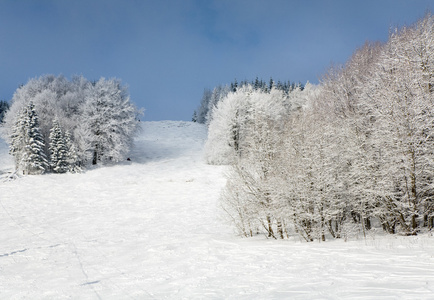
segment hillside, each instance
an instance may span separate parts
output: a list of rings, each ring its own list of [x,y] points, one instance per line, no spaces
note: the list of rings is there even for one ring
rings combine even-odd
[[[434,237],[427,235],[411,237],[381,236],[346,242],[341,240],[322,243],[307,243],[294,239],[281,241],[267,240],[264,236],[248,239],[238,238],[219,216],[218,202],[219,192],[225,183],[224,173],[226,168],[206,165],[202,158],[202,151],[207,132],[203,125],[187,122],[162,121],[158,122],[143,122],[143,131],[137,139],[130,161],[109,167],[91,169],[82,174],[53,174],[21,177],[15,180],[7,180],[7,174],[14,168],[6,144],[0,139],[0,299],[281,299],[352,299],[356,298],[373,299],[432,299],[434,292]]]

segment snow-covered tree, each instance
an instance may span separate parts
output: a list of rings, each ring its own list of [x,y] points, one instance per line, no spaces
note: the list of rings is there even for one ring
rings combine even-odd
[[[125,159],[127,154],[131,147],[133,142],[133,138],[139,129],[139,123],[137,119],[138,111],[135,106],[131,103],[127,92],[126,87],[122,86],[119,80],[113,79],[108,80],[101,78],[92,86],[90,91],[86,98],[81,115],[81,124],[89,130],[88,134],[86,138],[90,147],[88,150],[92,152],[92,164],[113,162],[117,162]]]
[[[6,113],[4,128],[7,136],[11,137],[20,133],[16,126],[20,126],[19,114],[30,102],[34,103],[34,108],[39,117],[39,127],[45,143],[44,151],[47,157],[52,156],[55,160],[54,164],[58,163],[56,155],[50,155],[51,150],[48,146],[51,142],[49,138],[53,127],[53,120],[57,119],[57,125],[62,128],[62,132],[69,132],[69,143],[68,150],[73,152],[67,155],[68,169],[77,171],[89,164],[97,153],[96,162],[100,160],[109,161],[118,161],[124,158],[131,146],[133,137],[139,127],[137,116],[139,112],[130,102],[126,88],[121,86],[119,81],[114,79],[108,80],[101,79],[93,84],[83,77],[73,77],[71,81],[62,76],[45,75],[31,80],[16,91],[11,102],[11,109]],[[13,149],[17,149],[19,143],[14,143]],[[58,172],[65,167],[57,167]]]
[[[64,173],[69,170],[68,155],[68,151],[67,144],[65,136],[60,127],[59,123],[56,118],[53,122],[53,125],[50,131],[50,143],[49,147],[50,153],[50,160],[51,166],[53,171],[57,173]]]
[[[414,25],[394,30],[386,43],[367,43],[355,52],[345,65],[331,68],[322,81],[319,90],[308,84],[303,88],[292,87],[284,101],[286,115],[281,119],[272,107],[276,108],[258,78],[251,90],[238,93],[231,93],[218,104],[210,124],[206,152],[209,162],[232,163],[233,167],[221,197],[222,207],[241,235],[249,236],[261,232],[275,238],[281,238],[296,233],[308,241],[347,237],[353,234],[364,234],[377,223],[388,233],[416,234],[425,228],[432,229],[434,225],[434,105],[434,17],[428,14]],[[277,89],[284,90],[284,84],[277,82]],[[287,108],[302,107],[295,111]]]
[[[372,134],[375,130],[373,122],[376,118],[373,111],[365,101],[369,96],[365,87],[375,73],[383,45],[376,43],[367,43],[357,50],[344,66],[331,68],[322,81],[322,93],[316,104],[318,111],[327,111],[329,116],[329,123],[337,122],[339,139],[337,141],[344,164],[340,172],[342,180],[341,185],[345,187],[347,219],[359,223],[363,232],[371,228],[371,220],[378,198],[374,192],[378,187],[377,179],[378,161],[378,147],[374,147],[372,141]]]
[[[242,122],[237,123],[240,131],[238,153],[230,152],[228,157],[232,159],[233,168],[228,178],[227,185],[222,193],[221,204],[223,209],[235,225],[240,234],[248,236],[258,232],[265,232],[269,237],[283,238],[289,235],[289,225],[292,221],[293,211],[289,204],[289,196],[285,195],[287,181],[285,169],[286,149],[288,145],[285,141],[286,128],[290,127],[292,118],[302,108],[301,104],[306,99],[299,99],[289,96],[281,90],[273,89],[269,92],[249,86],[238,89],[236,93],[230,94],[220,104],[218,108],[223,109],[226,101],[238,101],[238,110],[231,109],[225,110],[235,116],[242,116]],[[226,145],[221,141],[232,141],[234,125],[229,126],[227,115],[216,110],[215,116],[210,125],[210,137],[217,133],[221,134],[221,138],[209,139],[207,142],[210,149],[214,143],[217,148]],[[226,118],[226,122],[216,123],[220,117]],[[226,130],[220,130],[214,124],[220,124],[221,128]]]
[[[380,149],[379,156],[380,162],[379,166],[381,190],[377,190],[377,194],[380,200],[378,204],[383,213],[381,217],[385,226],[392,232],[398,230],[408,234],[415,234],[426,223],[432,223],[432,212],[430,208],[434,194],[432,176],[434,169],[432,150],[434,146],[433,133],[434,128],[433,93],[431,89],[434,82],[432,68],[434,64],[434,39],[432,34],[434,30],[434,18],[429,15],[414,25],[392,33],[381,55],[381,65],[366,88],[370,90],[371,99],[366,99],[375,115],[375,130],[372,135],[372,142]],[[395,228],[395,224],[400,227]]]
[[[0,123],[4,122],[3,121],[4,116],[9,108],[9,103],[6,101],[0,100]]]
[[[349,208],[356,219],[363,220],[362,224],[365,229],[369,229],[371,217],[379,220],[385,230],[390,233],[401,232],[408,234],[414,234],[424,226],[432,227],[432,181],[431,176],[433,168],[432,159],[432,137],[433,127],[432,98],[433,33],[433,18],[430,14],[412,26],[393,31],[386,44],[367,44],[356,52],[347,64],[340,70],[330,73],[324,84],[325,96],[332,105],[338,118],[345,119],[350,129],[342,146],[349,149],[348,169],[346,182],[349,193]]]
[[[205,145],[205,157],[208,163],[220,165],[225,164],[234,164],[243,150],[243,136],[244,124],[247,119],[246,111],[250,106],[249,102],[250,96],[253,92],[252,86],[246,86],[228,94],[225,98],[218,102],[212,113],[212,121],[210,122],[207,141]]]
[[[40,130],[38,118],[33,102],[30,102],[27,107],[23,108],[19,114],[15,125],[12,129],[10,152],[14,157],[17,172],[22,170],[23,174],[41,174],[45,172],[49,169],[48,161],[44,151],[45,147],[45,142]]]
[[[195,122],[202,123],[200,124],[205,124],[210,104],[212,93],[209,89],[205,89],[203,93],[202,98],[200,104],[198,108],[195,112],[195,117],[194,115]]]
[[[224,86],[220,85],[213,89],[211,96],[208,103],[207,114],[205,118],[205,123],[208,127],[213,118],[213,113],[219,102],[227,96],[231,90],[228,86]]]
[[[34,102],[30,102],[27,108],[27,117],[25,120],[26,124],[25,149],[23,157],[23,170],[25,174],[41,174],[47,171],[49,168],[47,157],[45,153],[45,141],[39,127],[39,123],[38,116],[35,110]]]
[[[81,106],[90,84],[82,84],[87,81],[82,77],[74,77],[72,81],[68,81],[64,76],[45,75],[38,78],[31,79],[28,83],[22,86],[16,90],[11,101],[11,107],[5,117],[5,129],[10,136],[11,124],[15,124],[15,119],[17,115],[22,108],[27,106],[30,101],[32,101],[38,114],[41,132],[44,136],[46,145],[49,145],[49,137],[53,119],[57,118],[61,127],[72,131],[77,125],[78,121],[77,119],[79,110],[78,107]],[[50,152],[46,149],[47,157]]]
[[[69,131],[65,131],[65,143],[67,152],[66,153],[66,159],[68,166],[68,171],[72,173],[78,173],[82,171],[81,167],[80,166],[80,161],[78,156],[77,153],[75,144],[72,142],[71,135]]]
[[[17,114],[14,124],[11,126],[9,140],[10,138],[9,148],[9,152],[14,158],[15,165],[15,169],[18,170],[21,166],[23,156],[25,147],[26,126],[27,108],[22,108]]]

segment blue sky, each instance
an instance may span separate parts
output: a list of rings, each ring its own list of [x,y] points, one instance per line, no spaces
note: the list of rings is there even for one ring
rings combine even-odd
[[[366,41],[386,41],[390,27],[412,24],[424,15],[427,10],[434,11],[434,0],[366,0],[362,1],[334,0],[169,0],[0,0],[0,99],[9,100],[18,86],[25,83],[31,78],[46,74],[64,75],[69,78],[73,75],[82,75],[89,79],[117,77],[129,87],[131,99],[139,106],[146,109],[144,120],[190,120],[193,111],[198,105],[204,88],[212,88],[217,85],[258,77],[268,81],[271,76],[276,80],[307,81],[316,83],[332,63],[344,63],[357,47],[361,46]]]

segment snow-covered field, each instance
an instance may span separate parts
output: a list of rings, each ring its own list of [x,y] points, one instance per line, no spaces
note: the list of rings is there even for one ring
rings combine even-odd
[[[225,183],[224,174],[226,168],[206,165],[202,159],[202,150],[207,130],[201,125],[188,122],[163,121],[143,123],[143,132],[137,140],[130,162],[110,167],[89,170],[83,174],[28,176],[6,181],[7,172],[13,170],[13,163],[7,152],[7,145],[0,139],[0,299],[434,299],[434,237],[430,235],[411,237],[383,236],[345,242],[340,240],[321,243],[307,243],[296,240],[274,241],[261,236],[251,239],[243,239],[234,235],[231,228],[220,220],[217,202],[220,190]]]

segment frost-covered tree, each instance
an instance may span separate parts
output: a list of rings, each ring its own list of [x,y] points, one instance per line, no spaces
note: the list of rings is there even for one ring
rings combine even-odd
[[[230,87],[226,86],[219,85],[213,89],[211,96],[208,103],[207,114],[205,119],[205,123],[208,127],[213,117],[213,113],[215,108],[217,107],[218,103],[228,95],[230,91]]]
[[[376,72],[376,68],[380,62],[379,58],[383,45],[376,43],[367,43],[356,51],[347,63],[343,66],[331,68],[322,81],[322,93],[316,104],[320,111],[328,111],[330,122],[338,122],[340,130],[338,132],[340,136],[336,142],[341,150],[345,165],[341,172],[343,180],[342,184],[345,188],[348,218],[360,224],[363,232],[371,228],[371,221],[378,198],[374,191],[378,188],[378,148],[372,142],[372,134],[375,130],[374,124],[375,116],[374,112],[365,101],[369,98],[369,91],[365,87]]]
[[[3,121],[4,116],[9,108],[9,103],[6,101],[0,100],[0,123],[4,122]]]
[[[68,169],[78,171],[93,162],[104,161],[118,161],[124,158],[131,146],[133,138],[139,127],[137,117],[139,112],[130,101],[126,88],[122,86],[118,80],[114,79],[107,80],[103,79],[93,83],[82,77],[73,77],[70,81],[62,76],[45,75],[31,80],[16,91],[11,102],[11,107],[5,117],[5,126],[6,135],[11,137],[17,133],[17,126],[20,122],[18,117],[20,113],[30,102],[34,103],[34,108],[39,117],[39,127],[45,142],[44,151],[47,157],[51,156],[51,149],[47,146],[51,143],[49,138],[53,127],[53,120],[57,119],[56,124],[65,132],[69,132],[69,143],[67,152],[72,152],[65,157],[68,162]],[[56,165],[58,163],[56,155],[53,156]],[[65,167],[60,167],[55,170],[61,170]]]
[[[195,112],[194,121],[203,124],[207,123],[206,122],[206,120],[209,108],[209,104],[211,100],[212,93],[210,89],[205,89],[203,93],[202,98],[200,104],[198,108]]]
[[[235,128],[239,128],[239,144],[238,152],[226,152],[233,165],[227,184],[221,196],[221,204],[223,209],[235,225],[241,235],[250,236],[258,232],[265,232],[269,237],[282,238],[288,236],[294,210],[290,209],[288,204],[289,198],[284,195],[287,183],[286,173],[283,165],[286,158],[286,149],[288,145],[285,141],[286,128],[291,126],[290,120],[302,107],[304,100],[289,96],[282,91],[274,89],[269,92],[260,89],[256,90],[251,86],[244,86],[223,100],[219,105],[214,118],[210,126],[207,152],[213,145],[218,149],[225,145],[235,137],[232,123],[228,122],[235,116],[242,116],[241,120]],[[229,103],[237,103],[238,109],[225,109]],[[217,152],[211,152],[207,154],[217,155]],[[231,145],[231,149],[235,150],[235,145]],[[221,117],[225,122],[218,122]],[[213,135],[220,138],[211,139]]]
[[[86,138],[90,149],[86,149],[92,153],[92,164],[113,162],[117,162],[125,159],[127,154],[131,147],[133,142],[133,138],[139,129],[139,124],[137,118],[138,111],[135,106],[131,103],[127,92],[126,87],[122,86],[119,80],[113,79],[107,80],[101,77],[91,88],[89,93],[86,98],[81,115],[81,123],[88,131]]]
[[[288,113],[296,108],[300,108],[306,102],[314,88],[308,83],[308,88],[303,90],[296,89],[289,95],[280,90],[274,89],[270,91],[257,90],[251,85],[245,85],[239,88],[234,92],[227,93],[227,96],[218,102],[212,113],[212,118],[209,125],[208,138],[205,147],[205,156],[209,164],[233,164],[239,158],[249,151],[249,139],[256,133],[253,125],[255,124],[256,118],[261,116],[260,112],[266,112],[268,120],[277,117],[283,118],[282,111],[284,110]],[[280,107],[281,111],[276,111],[276,107]]]
[[[376,192],[380,200],[378,204],[384,214],[379,216],[383,218],[383,223],[391,233],[395,231],[395,223],[399,226],[398,230],[408,234],[415,234],[423,225],[429,223],[432,227],[432,198],[434,194],[432,175],[434,171],[433,156],[432,150],[434,146],[433,133],[434,128],[433,93],[432,89],[434,78],[432,68],[434,64],[434,40],[433,36],[434,26],[434,18],[428,15],[413,26],[403,28],[391,34],[380,57],[381,65],[366,88],[370,90],[371,99],[366,100],[371,109],[375,114],[375,130],[372,135],[372,142],[379,148],[379,170],[382,189]]]
[[[302,91],[305,87],[301,84],[290,83],[290,81],[280,82],[276,85],[273,79],[271,77],[268,85],[266,81],[261,80],[257,77],[251,82],[244,80],[239,83],[236,79],[228,85],[218,85],[211,91],[205,88],[199,107],[194,111],[192,119],[193,121],[209,125],[212,119],[212,116],[214,109],[220,101],[226,97],[230,92],[235,93],[239,89],[249,87],[256,91],[266,92],[271,92],[272,89],[276,89],[284,92],[288,94],[297,88]]]
[[[52,170],[57,173],[64,173],[69,170],[68,155],[68,151],[67,142],[65,136],[60,127],[59,123],[56,118],[53,122],[53,125],[50,131],[50,143],[49,147],[50,153],[50,161]]]
[[[205,157],[208,163],[220,165],[223,164],[234,164],[243,151],[243,143],[244,137],[243,135],[244,125],[247,120],[246,110],[250,108],[249,100],[253,90],[251,86],[246,86],[228,94],[224,99],[218,102],[212,113],[212,119],[209,126],[208,137],[205,147]]]
[[[221,157],[232,158],[233,167],[221,197],[222,207],[241,234],[247,236],[261,232],[278,239],[296,233],[307,241],[349,237],[354,234],[364,234],[378,223],[388,233],[414,234],[434,227],[434,113],[433,109],[434,77],[434,18],[429,14],[414,25],[394,30],[386,43],[367,43],[355,52],[345,65],[331,68],[322,80],[320,89],[313,89],[308,83],[305,88],[291,87],[285,103],[298,104],[302,109],[288,113],[281,127],[275,113],[268,115],[256,104],[255,97],[257,90],[262,91],[262,104],[267,103],[267,91],[263,91],[259,79],[255,80],[255,86],[250,93],[236,98],[231,93],[218,104],[209,128],[208,150],[213,143],[217,149],[235,149],[239,151],[216,151],[208,153],[222,155],[212,159],[221,162]],[[233,135],[237,137],[239,148],[229,143]],[[277,82],[277,89],[285,90],[286,83]],[[237,99],[231,106],[225,103],[228,99]]]
[[[34,102],[30,102],[27,108],[27,116],[25,120],[26,125],[25,126],[26,133],[25,138],[25,149],[22,161],[22,166],[24,174],[41,174],[47,171],[49,168],[47,157],[45,153],[45,141],[43,136],[39,127],[39,123],[38,116],[35,110]]]
[[[370,229],[372,219],[377,219],[388,233],[416,234],[423,226],[432,227],[432,195],[433,149],[432,141],[433,124],[432,101],[433,29],[433,17],[429,14],[414,25],[393,31],[386,44],[367,44],[356,52],[342,69],[330,72],[324,83],[324,96],[334,109],[337,118],[346,120],[349,130],[340,143],[349,153],[346,185],[348,193],[348,207],[354,219],[361,222],[363,229]]]
[[[41,132],[44,136],[46,145],[49,145],[49,136],[52,125],[53,119],[57,118],[61,127],[65,129],[73,131],[79,122],[78,119],[79,108],[83,103],[85,94],[89,91],[89,84],[87,80],[82,77],[74,77],[70,82],[64,76],[45,75],[38,78],[31,79],[27,84],[23,85],[16,90],[11,101],[11,107],[5,117],[5,128],[8,135],[10,132],[11,124],[15,124],[15,119],[17,115],[22,108],[27,106],[30,101],[34,103],[39,119]],[[46,151],[47,157],[49,152],[47,147]]]
[[[18,115],[16,122],[12,130],[10,152],[15,158],[16,171],[21,171],[25,174],[41,174],[45,172],[49,169],[48,161],[44,151],[45,147],[45,142],[40,130],[38,118],[33,102],[30,102]]]
[[[82,171],[81,167],[80,166],[80,161],[78,156],[77,153],[75,144],[72,142],[71,135],[69,131],[65,131],[65,135],[66,155],[66,160],[68,168],[68,171],[72,173],[78,173]]]
[[[9,152],[14,158],[15,165],[15,169],[18,170],[21,166],[23,156],[25,147],[26,126],[27,108],[22,108],[17,114],[14,124],[11,126],[9,140],[10,138],[9,148]]]

